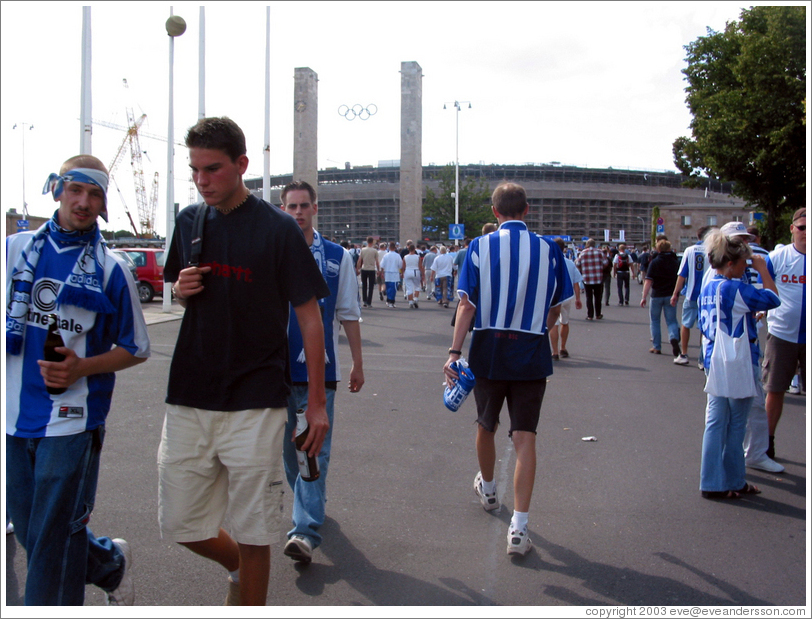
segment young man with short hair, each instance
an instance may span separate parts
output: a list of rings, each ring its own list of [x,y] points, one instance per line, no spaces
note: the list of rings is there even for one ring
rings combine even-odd
[[[159,453],[159,519],[162,536],[222,565],[229,573],[227,605],[262,605],[266,602],[270,568],[270,545],[279,539],[283,488],[282,455],[290,387],[287,377],[287,325],[292,305],[302,332],[308,373],[312,381],[306,418],[311,429],[303,450],[316,457],[329,429],[324,388],[324,335],[318,301],[330,293],[295,220],[274,206],[252,195],[242,180],[248,165],[244,133],[230,118],[202,118],[186,135],[192,177],[204,203],[181,210],[167,256],[164,276],[185,311],[170,369],[166,412]],[[198,215],[205,218],[201,237],[194,229]],[[202,247],[197,260],[192,246]],[[222,527],[228,519],[230,534]]]
[[[783,409],[784,396],[800,364],[801,377],[806,377],[806,243],[805,207],[794,212],[791,225],[792,243],[769,253],[768,267],[775,281],[781,303],[780,307],[769,311],[767,316],[768,334],[764,355],[763,371],[764,389],[766,393],[765,405],[769,424],[769,447],[766,453],[770,459],[775,459],[774,437]]]
[[[88,154],[67,159],[57,174],[50,174],[43,193],[52,192],[60,207],[38,231],[14,234],[6,238],[7,282],[6,415],[6,481],[7,511],[14,523],[16,535],[27,554],[26,605],[83,605],[86,582],[106,590],[108,605],[134,605],[130,545],[123,539],[96,538],[87,526],[93,508],[106,420],[111,404],[116,372],[146,361],[150,353],[150,343],[135,284],[127,267],[106,247],[97,222],[99,216],[107,220],[107,170],[100,160]],[[42,361],[51,313],[56,315],[64,346],[55,350],[65,358],[61,361]]]
[[[514,473],[514,510],[507,536],[507,554],[527,555],[532,544],[526,527],[534,484],[536,465],[536,433],[547,377],[553,373],[548,331],[558,319],[561,304],[574,295],[562,252],[555,243],[529,231],[524,221],[529,208],[525,190],[515,183],[503,183],[497,187],[492,196],[492,210],[500,225],[498,232],[472,240],[461,271],[458,291],[460,295],[452,344],[443,370],[448,383],[456,381],[458,376],[452,365],[462,356],[462,348],[471,320],[475,320],[468,361],[476,380],[474,391],[478,416],[476,448],[480,469],[474,480],[474,489],[485,511],[499,509],[500,503],[494,477],[496,460],[495,435],[503,402],[507,399],[510,422],[509,433],[516,451],[516,463]]]
[[[295,446],[292,440],[296,432],[297,410],[307,410],[310,384],[302,340],[302,333],[295,313],[291,315],[288,329],[290,374],[293,384],[291,394],[288,398],[286,436],[284,447],[284,462],[287,481],[293,492],[292,520],[293,528],[288,533],[284,554],[305,565],[311,563],[313,550],[321,544],[322,537],[318,530],[324,524],[326,500],[326,482],[330,460],[336,391],[341,380],[338,355],[338,338],[339,324],[344,330],[353,360],[348,385],[350,393],[358,393],[364,384],[357,278],[353,260],[346,250],[324,238],[313,226],[313,218],[319,210],[315,188],[303,181],[294,181],[283,188],[281,195],[282,209],[294,218],[302,231],[312,254],[330,291],[330,295],[318,301],[323,322],[326,362],[325,375],[326,410],[330,426],[318,455],[320,474],[316,481],[304,481],[299,473]],[[371,248],[372,240],[370,236],[368,245],[377,261],[377,251]]]

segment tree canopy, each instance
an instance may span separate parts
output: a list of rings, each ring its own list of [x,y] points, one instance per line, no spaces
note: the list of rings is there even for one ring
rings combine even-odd
[[[734,182],[734,194],[743,198],[749,205],[767,213],[767,241],[775,243],[778,221],[782,213],[804,206],[806,167],[805,113],[806,47],[805,6],[758,6],[742,11],[739,22],[729,22],[723,32],[707,31],[707,35],[685,46],[688,66],[683,71],[687,79],[686,102],[693,116],[691,123],[692,137],[679,137],[672,143],[676,167],[689,177],[689,184],[700,185],[704,177]]]
[[[455,167],[450,165],[442,169],[437,176],[439,183],[439,193],[435,193],[431,188],[427,189],[423,209],[423,223],[424,235],[437,238],[447,231],[450,224],[455,223],[455,200],[452,196],[455,190]],[[459,222],[465,226],[466,236],[473,238],[479,234],[484,223],[495,221],[490,204],[491,193],[488,185],[484,180],[470,177],[466,180],[460,178]]]

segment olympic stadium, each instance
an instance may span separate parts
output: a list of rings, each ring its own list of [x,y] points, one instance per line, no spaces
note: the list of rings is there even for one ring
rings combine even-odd
[[[570,236],[575,242],[589,236],[602,242],[608,229],[613,240],[623,231],[624,241],[640,245],[650,238],[652,227],[652,209],[657,206],[679,214],[679,205],[718,214],[719,220],[736,219],[743,212],[744,202],[730,195],[732,185],[712,182],[702,189],[691,189],[684,186],[685,177],[678,172],[584,168],[554,164],[527,164],[521,165],[478,164],[460,166],[460,186],[470,178],[485,180],[491,191],[502,181],[515,181],[525,187],[530,207],[527,222],[530,229],[540,234]],[[369,235],[384,240],[406,241],[399,238],[400,208],[400,169],[398,161],[382,161],[376,166],[347,166],[318,170],[318,230],[332,238],[361,244]],[[422,166],[422,195],[425,201],[427,188],[439,192],[439,175],[445,166]],[[293,180],[293,174],[271,176],[271,202],[279,205],[281,188]],[[694,224],[675,231],[666,230],[670,238],[696,239],[694,229],[705,224],[694,216]],[[262,179],[246,179],[247,186],[259,196],[262,191]],[[443,242],[448,231],[440,231],[440,235],[424,234],[423,238]],[[468,236],[478,236],[478,231],[465,231]]]

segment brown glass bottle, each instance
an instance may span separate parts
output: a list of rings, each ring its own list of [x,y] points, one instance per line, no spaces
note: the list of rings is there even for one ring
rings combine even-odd
[[[44,360],[54,362],[60,362],[65,359],[65,355],[56,352],[54,348],[66,346],[60,334],[58,324],[58,314],[49,314],[50,323],[48,328],[48,332],[44,346]],[[49,394],[58,395],[65,392],[67,388],[54,388],[46,385],[46,389]]]
[[[297,461],[300,475],[303,481],[310,482],[317,480],[320,475],[319,465],[317,457],[312,457],[306,452],[301,450],[309,434],[309,428],[303,408],[297,411],[297,421],[295,441]]]

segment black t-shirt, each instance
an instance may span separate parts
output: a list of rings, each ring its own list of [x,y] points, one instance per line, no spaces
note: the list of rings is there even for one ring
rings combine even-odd
[[[296,307],[315,297],[322,298],[330,294],[301,231],[293,218],[268,203],[251,195],[245,203],[227,216],[210,207],[205,226],[200,265],[213,267],[203,278],[204,291],[189,298],[170,369],[167,403],[209,410],[227,411],[286,406],[290,382],[288,366],[287,329],[290,304]],[[193,218],[199,206],[193,205],[182,210],[178,216],[164,271],[165,282],[174,282],[189,260]]]
[[[646,274],[646,279],[652,280],[651,297],[668,297],[672,296],[677,279],[679,267],[679,262],[674,252],[667,252],[663,253],[657,253],[648,266]]]

